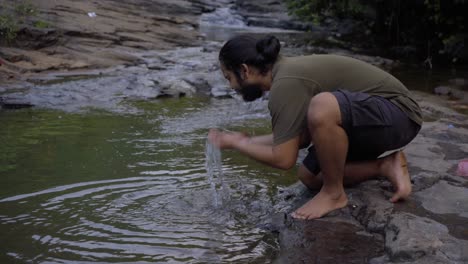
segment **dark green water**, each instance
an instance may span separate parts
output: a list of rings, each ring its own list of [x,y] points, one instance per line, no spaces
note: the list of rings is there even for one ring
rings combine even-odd
[[[269,232],[258,228],[273,212],[278,189],[296,181],[295,172],[283,172],[267,168],[233,152],[223,152],[223,179],[229,189],[230,200],[218,208],[213,203],[213,196],[205,165],[205,151],[206,135],[209,128],[218,125],[230,129],[247,128],[247,132],[259,134],[270,131],[269,122],[263,112],[247,107],[239,119],[233,113],[243,106],[233,99],[219,100],[207,98],[184,98],[134,104],[143,112],[130,115],[94,111],[82,114],[37,109],[0,111],[0,263],[121,262],[217,263],[227,261],[239,261],[264,263],[274,259],[277,248],[276,241]]]
[[[391,73],[395,75],[399,79],[411,90],[417,90],[429,93],[433,93],[435,88],[439,86],[450,86],[449,80],[457,78],[467,78],[468,70],[468,66],[459,66],[455,67],[445,66],[437,66],[433,69],[429,69],[425,66],[412,66],[414,67],[403,66],[392,70]]]

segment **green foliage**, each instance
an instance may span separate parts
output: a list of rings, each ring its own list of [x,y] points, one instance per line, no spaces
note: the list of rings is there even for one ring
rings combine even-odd
[[[34,27],[39,28],[49,28],[50,26],[50,24],[44,21],[39,20],[35,22],[34,23]]]
[[[4,40],[8,42],[12,41],[16,36],[18,28],[18,25],[16,21],[9,15],[0,15],[0,40]]]
[[[402,48],[412,46],[421,53],[420,55],[428,58],[444,56],[451,59],[456,60],[464,48],[464,41],[468,35],[465,21],[465,17],[468,12],[468,0],[462,0],[377,0],[373,1],[367,0],[286,0],[290,13],[296,15],[303,20],[322,23],[328,18],[339,20],[351,18],[360,22],[358,31],[371,33],[374,40],[382,45]]]
[[[20,1],[19,4],[18,2],[14,8],[16,14],[21,17],[29,17],[34,16],[37,14],[37,10],[30,2],[25,0],[26,1]]]
[[[295,14],[302,18],[307,20],[312,21],[329,16],[340,17],[359,17],[366,14],[369,8],[358,0],[335,1],[329,0],[287,0],[287,5],[291,13]]]
[[[37,10],[32,3],[28,0],[23,0],[15,3],[12,7],[10,6],[0,5],[0,43],[4,42],[9,43],[13,41],[16,37],[21,25],[25,23],[27,19],[33,17],[37,15]],[[43,27],[47,27],[43,22],[38,24]]]

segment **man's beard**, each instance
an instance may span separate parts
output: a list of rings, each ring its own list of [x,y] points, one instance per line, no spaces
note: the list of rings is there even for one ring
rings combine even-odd
[[[263,96],[263,91],[260,86],[261,85],[255,84],[247,84],[243,83],[245,84],[240,85],[240,90],[239,88],[238,93],[242,95],[243,99],[247,102],[251,102]]]

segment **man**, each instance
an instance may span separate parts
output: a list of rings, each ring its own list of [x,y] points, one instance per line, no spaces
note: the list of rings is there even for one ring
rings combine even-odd
[[[411,192],[411,184],[403,152],[399,151],[379,160],[378,156],[387,151],[398,149],[408,144],[418,134],[422,123],[421,110],[406,87],[393,76],[374,66],[352,58],[333,55],[316,55],[286,58],[279,56],[280,46],[279,40],[272,36],[259,39],[243,35],[229,40],[220,51],[219,58],[222,71],[230,86],[241,94],[246,101],[251,101],[261,97],[264,92],[269,91],[269,108],[272,120],[272,135],[249,137],[241,133],[227,133],[212,129],[209,133],[209,140],[222,149],[234,149],[258,161],[279,169],[289,169],[295,165],[299,149],[310,144],[309,153],[299,169],[299,178],[309,189],[321,189],[318,194],[291,215],[296,218],[303,219],[319,218],[332,211],[346,206],[348,201],[343,185],[357,183],[383,175],[392,182],[396,193],[389,199],[393,202],[407,198]]]

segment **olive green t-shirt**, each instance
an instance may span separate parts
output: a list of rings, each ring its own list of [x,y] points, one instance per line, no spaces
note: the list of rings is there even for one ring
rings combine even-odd
[[[357,92],[362,92],[383,97],[389,100],[407,114],[409,118],[418,124],[422,124],[421,110],[406,87],[397,79],[390,74],[368,63],[348,57],[335,55],[311,55],[296,57],[282,57],[275,64],[272,71],[272,86],[270,90],[268,107],[270,111],[275,145],[283,143],[301,134],[307,127],[307,112],[310,99],[315,95],[321,92],[328,92],[340,89]]]

